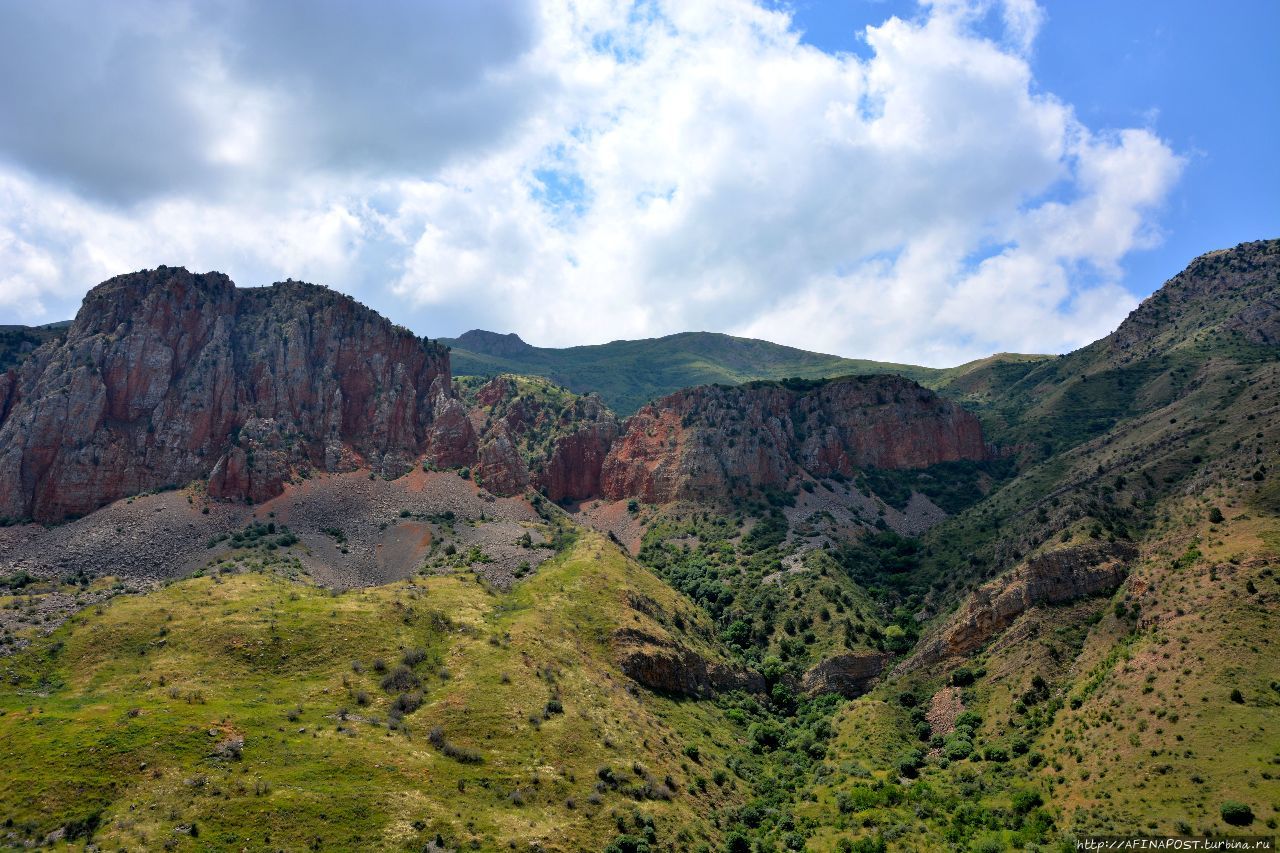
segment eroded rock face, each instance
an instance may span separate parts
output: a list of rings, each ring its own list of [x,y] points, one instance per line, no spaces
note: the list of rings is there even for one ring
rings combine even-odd
[[[649,502],[714,499],[756,488],[781,487],[802,470],[814,476],[851,475],[856,467],[915,468],[946,461],[986,459],[989,453],[976,417],[901,376],[852,377],[795,388],[775,383],[754,383],[737,387],[706,386],[679,392],[646,406],[626,422],[621,436],[614,444],[601,470],[601,493],[611,499],[638,497]]]
[[[695,697],[704,697],[735,690],[762,693],[766,690],[765,680],[760,674],[750,670],[733,668],[723,664],[709,661],[688,648],[662,640],[635,629],[619,629],[613,636],[615,657],[623,673],[648,689],[668,694]]]
[[[437,410],[448,409],[451,388],[445,348],[419,339],[351,299],[321,287],[291,281],[257,289],[237,289],[225,275],[165,267],[113,278],[90,291],[64,342],[42,347],[0,383],[0,516],[49,520],[85,513],[122,496],[212,476],[216,496],[261,499],[276,494],[292,469],[305,466],[336,471],[358,463],[396,474],[426,450],[447,457],[469,454],[465,432],[434,429]]]
[[[537,476],[538,486],[554,501],[587,499],[601,494],[601,471],[620,430],[619,422],[598,397],[590,396],[578,400],[573,417],[574,429],[556,440],[550,457]]]
[[[850,475],[860,466],[903,468],[988,456],[976,418],[908,380],[884,375],[807,383],[756,383],[734,388],[711,386],[670,394],[621,424],[599,399],[500,376],[479,389],[472,409],[454,393],[446,348],[415,337],[349,298],[322,287],[289,281],[266,288],[238,289],[225,275],[162,267],[112,279],[91,290],[67,335],[38,348],[19,368],[0,374],[0,517],[54,520],[91,511],[123,496],[208,478],[212,497],[263,501],[279,493],[285,481],[311,470],[338,472],[364,467],[388,475],[402,474],[424,457],[440,467],[475,466],[478,481],[495,494],[511,496],[533,486],[555,501],[591,499],[722,500],[760,488],[785,487],[799,475]]]
[[[1007,575],[983,585],[973,592],[946,626],[928,641],[924,642],[912,657],[899,666],[899,671],[908,671],[951,657],[965,656],[979,649],[1028,610],[1037,605],[1062,603],[1115,590],[1126,578],[1129,562],[1137,557],[1137,549],[1126,542],[1069,547],[1030,559]]]
[[[801,681],[801,687],[807,694],[814,695],[834,692],[851,699],[868,691],[893,655],[885,653],[867,652],[841,654],[825,660],[805,672]]]

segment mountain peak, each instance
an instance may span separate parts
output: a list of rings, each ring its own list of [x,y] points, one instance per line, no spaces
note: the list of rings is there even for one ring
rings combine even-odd
[[[478,329],[474,329],[464,333],[455,340],[459,346],[473,352],[502,357],[511,356],[527,352],[535,348],[522,340],[515,332],[504,334]]]

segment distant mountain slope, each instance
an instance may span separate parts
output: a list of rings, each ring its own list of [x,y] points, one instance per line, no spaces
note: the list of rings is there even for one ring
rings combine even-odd
[[[64,337],[72,321],[62,321],[39,326],[0,325],[0,373],[21,364],[34,349],[49,340]]]
[[[990,439],[1001,446],[1020,445],[1042,459],[1103,434],[1120,422],[1167,406],[1205,384],[1207,366],[1234,363],[1246,368],[1274,361],[1280,339],[1280,240],[1263,240],[1208,253],[1196,259],[1138,306],[1114,332],[1091,344],[1061,356],[1019,361],[1017,357],[978,361],[964,371],[922,383],[965,404],[979,416]]]
[[[648,401],[690,386],[718,383],[739,384],[747,381],[796,377],[812,379],[849,375],[893,373],[904,376],[927,386],[950,372],[912,365],[862,360],[805,351],[764,341],[706,332],[680,333],[663,337],[560,349],[533,347],[515,335],[473,330],[456,339],[440,339],[450,347],[454,375],[494,376],[503,373],[544,376],[579,393],[596,392],[619,414],[628,416]]]

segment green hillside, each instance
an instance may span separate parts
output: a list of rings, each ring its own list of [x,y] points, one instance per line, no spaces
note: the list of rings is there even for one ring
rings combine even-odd
[[[31,351],[48,341],[63,338],[72,321],[63,321],[40,326],[0,325],[0,372],[20,365]]]
[[[456,339],[440,339],[450,347],[454,375],[492,376],[507,373],[543,376],[578,393],[596,392],[619,415],[629,415],[646,402],[682,388],[712,383],[735,384],[753,380],[798,377],[811,379],[860,374],[896,373],[926,383],[949,372],[911,365],[853,359],[815,353],[758,340],[704,332],[681,333],[664,337],[561,349],[532,347],[515,336],[474,330]]]

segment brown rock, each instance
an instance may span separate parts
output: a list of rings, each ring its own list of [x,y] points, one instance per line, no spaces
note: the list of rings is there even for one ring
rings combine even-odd
[[[892,655],[878,652],[841,654],[825,660],[806,671],[801,680],[801,688],[810,695],[835,692],[850,699],[859,696],[870,688]]]
[[[225,275],[164,267],[114,278],[91,290],[64,340],[41,347],[0,385],[0,515],[50,520],[86,513],[122,496],[214,476],[216,495],[261,499],[277,493],[293,468],[304,465],[333,471],[357,463],[398,474],[429,446],[438,457],[467,453],[465,434],[432,429],[436,411],[451,394],[447,353],[443,347],[419,339],[351,299],[321,287],[291,281],[264,288],[238,290]]]
[[[1037,605],[1062,603],[1115,590],[1126,577],[1127,563],[1137,556],[1137,549],[1126,542],[1068,547],[1030,559],[1007,575],[983,585],[973,592],[940,632],[922,644],[913,656],[898,667],[899,672],[909,671],[946,658],[968,655],[1009,626],[1026,611]]]
[[[755,383],[734,387],[707,386],[681,391],[646,406],[626,422],[622,435],[613,445],[601,471],[601,493],[612,500],[633,497],[657,503],[683,499],[712,500],[751,489],[781,487],[803,471],[817,477],[852,474],[856,467],[917,468],[945,461],[986,459],[989,453],[976,417],[910,381],[896,376],[851,377],[790,387],[784,383]]]
[[[625,628],[614,632],[613,639],[616,659],[624,674],[651,690],[668,694],[695,697],[704,697],[735,690],[764,693],[766,688],[765,680],[759,673],[709,661],[686,647],[654,637],[638,630]]]

